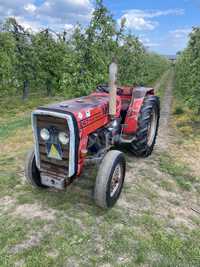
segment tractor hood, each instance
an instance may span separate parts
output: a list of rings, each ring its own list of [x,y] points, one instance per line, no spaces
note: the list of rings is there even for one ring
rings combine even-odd
[[[47,106],[43,107],[41,107],[38,109],[48,110],[65,113],[71,113],[76,117],[77,121],[81,121],[87,118],[89,118],[98,115],[104,115],[104,116],[108,114],[109,106],[109,95],[106,93],[94,93],[90,95],[65,101],[59,103],[51,104]],[[121,102],[120,98],[118,96],[117,101],[118,106],[117,110],[120,110]]]

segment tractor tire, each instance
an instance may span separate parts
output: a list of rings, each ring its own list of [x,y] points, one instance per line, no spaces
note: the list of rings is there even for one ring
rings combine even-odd
[[[103,159],[100,165],[96,180],[94,195],[96,205],[102,208],[111,208],[115,204],[119,197],[120,196],[124,181],[126,168],[126,163],[125,159],[124,154],[119,151],[116,150],[112,150],[107,153]]]
[[[34,149],[31,149],[28,154],[25,163],[25,175],[27,182],[33,186],[33,187],[42,188],[47,188],[47,186],[46,186],[41,183],[41,180],[40,173],[36,165],[35,154]]]
[[[129,149],[135,156],[140,157],[148,157],[152,152],[155,144],[158,131],[160,115],[160,102],[158,97],[156,96],[147,96],[144,101],[143,105],[141,109],[138,121],[138,129],[136,133],[136,139],[130,144]]]

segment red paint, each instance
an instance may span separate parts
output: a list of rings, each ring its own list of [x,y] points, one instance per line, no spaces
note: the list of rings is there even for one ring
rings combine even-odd
[[[125,126],[123,130],[123,133],[128,134],[133,134],[137,131],[138,119],[141,107],[143,103],[144,98],[140,98],[138,99],[134,99],[130,106],[129,107],[125,121]]]
[[[78,153],[78,168],[77,175],[80,175],[84,163],[84,159],[81,155],[81,150],[87,150],[88,136],[92,133],[108,124],[110,122],[109,109],[109,93],[102,93],[96,92],[87,96],[65,101],[61,103],[48,106],[48,108],[56,111],[60,111],[73,113],[77,121],[78,126],[79,130],[79,135],[80,139]],[[154,90],[151,88],[141,88],[125,86],[118,88],[117,97],[116,118],[119,118],[122,111],[127,112],[124,123],[125,125],[122,133],[133,135],[137,130],[139,114],[145,97],[148,94],[154,94]]]

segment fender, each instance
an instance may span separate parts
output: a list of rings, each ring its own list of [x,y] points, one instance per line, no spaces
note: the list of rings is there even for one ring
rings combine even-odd
[[[137,87],[133,92],[131,103],[127,112],[123,129],[122,133],[124,134],[131,135],[135,134],[137,130],[138,126],[138,122],[140,111],[142,107],[144,100],[147,95],[154,95],[154,89],[152,88],[141,87]]]

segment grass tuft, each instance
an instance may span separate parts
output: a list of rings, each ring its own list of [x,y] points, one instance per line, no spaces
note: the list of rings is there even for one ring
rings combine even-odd
[[[197,177],[192,176],[189,167],[182,163],[177,161],[178,160],[173,158],[173,157],[166,153],[163,154],[159,156],[159,166],[161,171],[169,174],[173,177],[179,186],[181,188],[188,191],[192,190],[192,184],[197,181]]]

